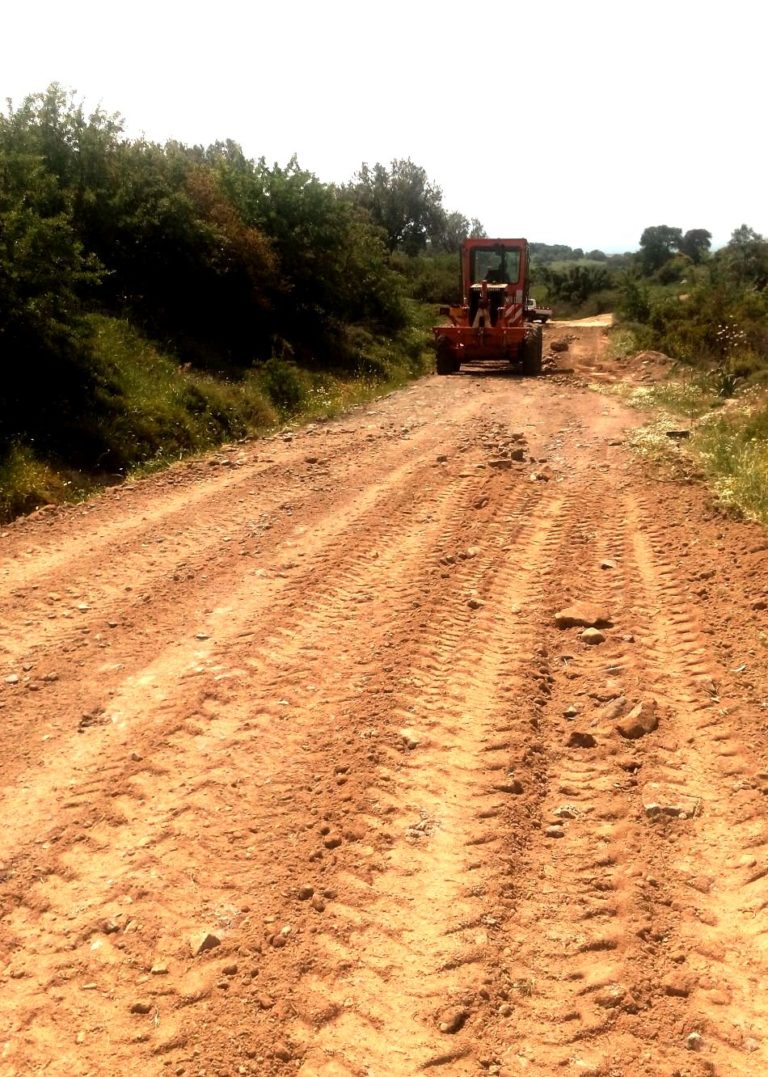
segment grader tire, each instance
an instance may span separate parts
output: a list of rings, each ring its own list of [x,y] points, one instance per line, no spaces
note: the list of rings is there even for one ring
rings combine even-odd
[[[522,347],[521,362],[523,375],[529,377],[536,377],[541,375],[542,371],[543,339],[541,326],[532,327],[527,335]]]
[[[438,339],[437,343],[436,364],[436,373],[439,375],[450,375],[458,373],[460,364],[448,339],[443,337]]]

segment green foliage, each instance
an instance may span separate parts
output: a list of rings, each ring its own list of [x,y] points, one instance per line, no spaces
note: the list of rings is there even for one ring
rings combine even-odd
[[[80,477],[67,478],[63,473],[37,457],[30,446],[14,443],[7,447],[0,460],[0,521],[8,520],[19,514],[32,511],[46,504],[73,500],[84,494],[89,487]]]
[[[626,321],[614,326],[609,331],[609,349],[612,356],[620,359],[625,358],[649,347],[649,332],[646,326]]]
[[[620,285],[620,300],[618,311],[622,318],[633,323],[646,323],[650,318],[652,308],[649,289],[636,274],[628,273],[623,278]]]
[[[89,334],[84,319],[83,294],[100,280],[102,270],[96,258],[85,250],[73,226],[71,197],[61,190],[38,158],[16,136],[13,121],[0,116],[0,333],[3,391],[0,395],[0,449],[16,439],[35,436],[49,447],[56,447],[70,436],[93,387],[88,365]]]
[[[607,290],[611,287],[612,281],[609,271],[602,265],[591,265],[574,264],[562,269],[550,267],[541,267],[536,275],[546,285],[550,299],[554,302],[560,301],[577,305],[582,304],[596,293]]]
[[[531,255],[530,268],[530,283],[538,301],[550,304],[555,308],[556,317],[586,317],[612,311],[618,301],[617,284],[619,275],[630,263],[630,255],[607,255],[598,249],[586,252],[581,248],[572,248],[566,245],[530,242],[529,247]]]
[[[763,293],[768,287],[768,240],[747,226],[743,225],[735,230],[728,245],[719,253],[716,268],[720,271],[718,277],[741,288]]]
[[[196,372],[187,365],[182,366],[139,333],[129,322],[95,314],[90,319],[93,331],[93,367],[97,383],[94,407],[85,421],[104,448],[94,466],[100,471],[119,474],[140,466],[156,464],[211,447],[223,440],[235,438],[276,422],[276,412],[259,387],[245,380],[227,380]]]
[[[125,138],[121,118],[98,109],[88,114],[72,93],[55,84],[0,115],[0,358],[4,388],[0,398],[0,464],[6,485],[0,511],[9,512],[55,494],[53,477],[64,472],[111,476],[154,465],[272,424],[284,415],[321,414],[424,371],[428,332],[418,300],[443,301],[455,292],[457,248],[465,234],[483,235],[481,223],[444,209],[440,189],[410,160],[362,170],[346,188],[325,184],[293,160],[284,167],[247,159],[235,142],[219,142],[207,148]]]
[[[428,236],[430,250],[437,254],[443,253],[458,254],[462,241],[467,238],[486,238],[486,232],[480,221],[475,218],[469,219],[459,212],[446,213],[442,212],[442,217],[438,217],[438,225]]]
[[[295,365],[283,359],[273,357],[260,367],[260,381],[269,399],[281,413],[288,414],[297,411],[305,397],[305,386]]]
[[[370,220],[381,229],[389,252],[399,251],[413,257],[428,249],[432,252],[458,252],[461,241],[468,237],[483,238],[486,233],[481,223],[475,218],[469,219],[459,212],[447,212],[443,206],[441,189],[429,179],[425,170],[409,159],[392,161],[388,167],[378,162],[372,167],[364,163],[349,185],[343,188],[343,196],[365,212]]]
[[[625,321],[642,325],[647,336],[647,345],[684,362],[710,370],[715,391],[721,399],[735,394],[743,383],[768,381],[768,241],[746,225],[736,229],[728,245],[712,254],[708,254],[710,234],[702,228],[679,236],[682,254],[668,254],[665,262],[650,273],[642,273],[643,259],[623,278],[618,312]],[[667,247],[673,242],[670,233],[681,230],[666,229]],[[645,229],[644,237],[659,230]]]
[[[691,272],[692,263],[690,258],[686,255],[682,254],[677,254],[670,257],[653,275],[653,279],[664,285],[687,281]]]
[[[446,230],[446,216],[442,204],[442,192],[429,178],[425,170],[408,159],[392,161],[389,167],[378,163],[371,167],[365,162],[346,190],[347,195],[352,202],[367,211],[371,220],[384,231],[389,251],[402,250],[408,254],[415,254],[425,249],[429,238]]]
[[[713,413],[708,419],[699,424],[693,442],[693,447],[720,496],[720,502],[764,523],[768,523],[768,408],[764,403],[746,411]]]
[[[458,253],[440,252],[410,256],[397,252],[392,256],[391,263],[393,268],[402,275],[407,293],[419,302],[436,304],[447,303],[460,303],[462,298],[460,274],[460,261]]]
[[[664,225],[647,227],[641,235],[639,257],[644,273],[648,275],[659,269],[675,252],[680,250],[683,238],[681,229]]]
[[[536,265],[545,265],[555,262],[572,262],[579,261],[584,258],[584,252],[582,248],[575,248],[562,244],[549,244],[538,242],[530,242],[529,247],[532,262]]]
[[[222,151],[209,151],[222,185],[248,225],[268,235],[281,270],[281,290],[273,297],[274,331],[290,342],[299,361],[332,361],[344,323],[362,323],[382,332],[398,331],[407,322],[400,279],[391,269],[380,230],[339,192],[300,168],[295,158],[285,167],[268,167],[263,159],[254,164],[235,154],[231,144]]]
[[[719,398],[728,399],[734,396],[740,380],[739,376],[733,371],[726,366],[717,367],[713,374],[713,386]]]
[[[307,371],[284,359],[273,359],[235,380],[204,374],[178,362],[140,334],[129,322],[102,315],[88,316],[95,392],[88,414],[81,417],[90,438],[101,446],[100,456],[84,472],[68,465],[69,456],[48,456],[29,444],[11,443],[0,456],[0,520],[43,505],[78,498],[103,480],[155,468],[230,440],[273,428],[284,418],[331,416],[426,371],[430,360],[422,328],[431,320],[431,311],[419,309],[413,313],[417,325],[387,340],[358,327],[348,329],[347,349],[355,354],[355,374]]]
[[[699,265],[708,258],[712,239],[711,233],[705,229],[693,229],[683,233],[680,228],[661,225],[645,228],[640,239],[640,249],[634,261],[636,267],[647,277],[653,276],[662,283],[669,283],[683,279],[692,266]]]
[[[679,371],[677,376],[667,381],[641,386],[620,383],[607,390],[621,396],[627,404],[647,412],[656,412],[656,417],[632,435],[631,444],[642,455],[658,464],[680,461],[679,449],[672,447],[666,431],[679,425],[679,416],[683,416],[692,430],[692,438],[686,444],[686,459],[691,454],[714,489],[722,507],[768,523],[768,409],[764,390],[751,389],[742,397],[726,406],[722,396],[718,396],[717,378],[689,372],[681,380]]]
[[[431,347],[431,334],[429,330],[434,323],[434,307],[411,302],[411,325],[390,338],[374,336],[362,327],[353,327],[348,331],[346,345],[354,359],[354,370],[365,379],[375,379],[393,384],[402,384],[410,378],[419,376],[431,369],[434,357]]]
[[[712,235],[708,230],[702,229],[694,229],[685,232],[679,245],[679,251],[686,256],[695,264],[699,264],[707,255],[711,246]]]
[[[306,371],[376,369],[383,379],[404,368],[411,311],[405,295],[418,278],[425,277],[412,293],[427,296],[426,269],[409,277],[391,264],[385,233],[364,205],[291,162],[285,167],[247,160],[238,146],[230,141],[203,148],[125,139],[120,118],[97,110],[87,115],[72,94],[55,85],[0,115],[0,344],[4,390],[0,397],[0,455],[7,457],[11,446],[32,446],[41,467],[67,460],[80,469],[115,472],[201,448],[308,405]],[[407,189],[435,205],[433,242],[450,247],[464,230],[481,226],[441,209],[438,191],[415,166],[403,162],[389,174],[401,190]],[[415,244],[418,225],[405,230]]]

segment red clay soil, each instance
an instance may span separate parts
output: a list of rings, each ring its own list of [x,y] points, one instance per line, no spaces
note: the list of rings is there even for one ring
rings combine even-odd
[[[428,378],[342,420],[243,445],[108,493],[88,505],[36,514],[0,531],[0,797],[0,1074],[358,1077],[413,1077],[418,1074],[650,1077],[768,1073],[768,824],[767,714],[768,546],[762,529],[717,516],[703,486],[652,478],[622,443],[640,417],[574,379],[464,374]],[[578,340],[558,361],[595,367],[602,329],[569,327]],[[588,606],[575,627],[557,628],[554,615],[578,602]]]

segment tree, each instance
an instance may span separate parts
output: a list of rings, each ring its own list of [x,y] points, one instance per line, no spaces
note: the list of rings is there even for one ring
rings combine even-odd
[[[16,439],[33,436],[42,448],[56,451],[72,437],[81,445],[88,439],[83,418],[96,388],[88,368],[90,335],[83,317],[82,293],[99,280],[100,268],[96,260],[85,253],[71,225],[71,219],[57,186],[35,159],[2,152],[7,130],[0,116],[0,375],[4,389],[0,397],[0,456]]]
[[[712,236],[710,232],[704,229],[694,229],[686,231],[679,245],[679,251],[689,257],[694,264],[700,264],[709,251],[711,246]]]
[[[729,242],[723,250],[718,253],[718,263],[738,286],[752,288],[759,291],[768,288],[768,240],[751,228],[744,224],[734,231]]]
[[[477,218],[469,219],[459,212],[443,213],[439,231],[431,233],[428,238],[430,252],[457,253],[463,240],[467,238],[484,238],[486,234],[484,227]]]
[[[461,242],[469,236],[471,227],[470,221],[462,214],[458,212],[443,214],[442,225],[439,232],[430,236],[430,246],[433,250],[454,253],[459,250]]]
[[[640,262],[645,273],[650,274],[659,269],[674,253],[680,249],[683,238],[682,230],[664,225],[659,226],[652,226],[645,229],[640,239]]]
[[[283,338],[294,342],[302,355],[331,358],[337,351],[336,331],[344,323],[359,323],[389,333],[401,328],[406,320],[399,277],[390,269],[382,230],[340,190],[320,181],[315,175],[301,168],[295,157],[284,167],[267,165],[266,160],[244,163],[237,155],[227,151],[217,164],[223,184],[248,226],[266,235],[278,261],[283,288],[275,303],[276,331]]]
[[[447,228],[441,189],[431,182],[425,170],[408,159],[392,161],[389,168],[377,162],[371,169],[365,162],[344,192],[352,201],[366,210],[373,222],[384,230],[389,251],[401,250],[408,254],[416,254],[425,249],[430,238],[445,236]],[[452,226],[455,233],[456,220]],[[462,218],[461,225],[467,220]]]

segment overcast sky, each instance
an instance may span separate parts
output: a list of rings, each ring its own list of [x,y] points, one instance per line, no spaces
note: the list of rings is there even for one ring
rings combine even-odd
[[[139,0],[118,4],[105,0],[5,0],[0,41],[0,97],[16,102],[56,81],[77,92],[86,105],[122,113],[128,135],[205,144],[230,137],[240,143],[248,155],[285,164],[294,152],[302,165],[327,181],[346,181],[363,163],[410,157],[443,189],[446,208],[480,218],[490,235],[523,235],[532,240],[608,250],[635,249],[644,226],[660,224],[710,230],[719,245],[742,223],[768,234],[765,127],[767,11],[761,0],[555,0],[485,3],[426,0],[303,0],[239,3],[228,0]]]

